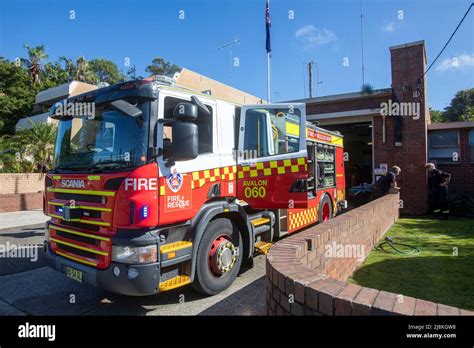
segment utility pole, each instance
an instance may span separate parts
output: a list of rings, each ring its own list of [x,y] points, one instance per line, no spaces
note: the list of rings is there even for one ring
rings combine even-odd
[[[223,49],[224,48],[229,47],[229,57],[230,61],[229,80],[229,85],[232,85],[232,74],[233,62],[233,58],[232,49],[233,45],[239,44],[240,42],[241,41],[237,38],[234,39],[234,40],[223,45],[217,48],[219,50]]]
[[[313,70],[312,72],[314,61],[310,61],[308,64],[309,82],[309,97],[310,99],[313,98]]]

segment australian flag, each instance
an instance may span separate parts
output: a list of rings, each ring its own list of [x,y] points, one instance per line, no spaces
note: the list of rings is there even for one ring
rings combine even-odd
[[[267,53],[269,53],[271,52],[270,33],[270,26],[271,28],[270,18],[269,1],[267,0],[266,3],[266,49]]]

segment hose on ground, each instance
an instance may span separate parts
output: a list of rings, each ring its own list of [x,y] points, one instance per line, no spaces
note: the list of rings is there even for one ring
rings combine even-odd
[[[412,255],[417,254],[421,251],[417,247],[412,245],[396,242],[392,238],[387,236],[388,237],[385,237],[384,241],[375,246],[375,249],[389,253],[390,251],[385,250],[383,246],[387,246],[396,251],[397,253],[407,255]],[[405,248],[405,250],[401,250],[403,249],[396,246],[400,246]]]

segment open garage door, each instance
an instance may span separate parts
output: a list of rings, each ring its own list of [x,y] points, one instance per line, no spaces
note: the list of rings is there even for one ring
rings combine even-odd
[[[346,197],[352,206],[357,206],[366,202],[370,196],[370,192],[365,192],[362,190],[353,189],[365,183],[369,184],[373,184],[373,145],[372,122],[359,122],[353,123],[326,125],[322,126],[328,130],[340,132],[344,137],[344,151],[347,155],[345,165],[346,191]]]

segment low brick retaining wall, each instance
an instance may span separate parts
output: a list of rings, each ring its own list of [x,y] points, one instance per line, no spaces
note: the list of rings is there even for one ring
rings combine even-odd
[[[44,185],[45,175],[40,173],[0,173],[0,195],[13,194],[31,193],[35,193],[44,190]]]
[[[43,207],[42,196],[42,192],[44,189],[44,185],[45,175],[40,173],[0,173],[0,212],[7,212],[23,210],[39,209]]]
[[[267,315],[444,315],[473,315],[473,312],[406,296],[346,283],[347,280],[362,263],[379,240],[399,217],[399,194],[390,194],[341,215],[327,222],[320,224],[277,242],[267,255],[266,265]]]
[[[23,210],[41,209],[43,206],[43,192],[38,192],[36,193],[30,193],[14,194],[0,195],[0,212],[7,212]]]

